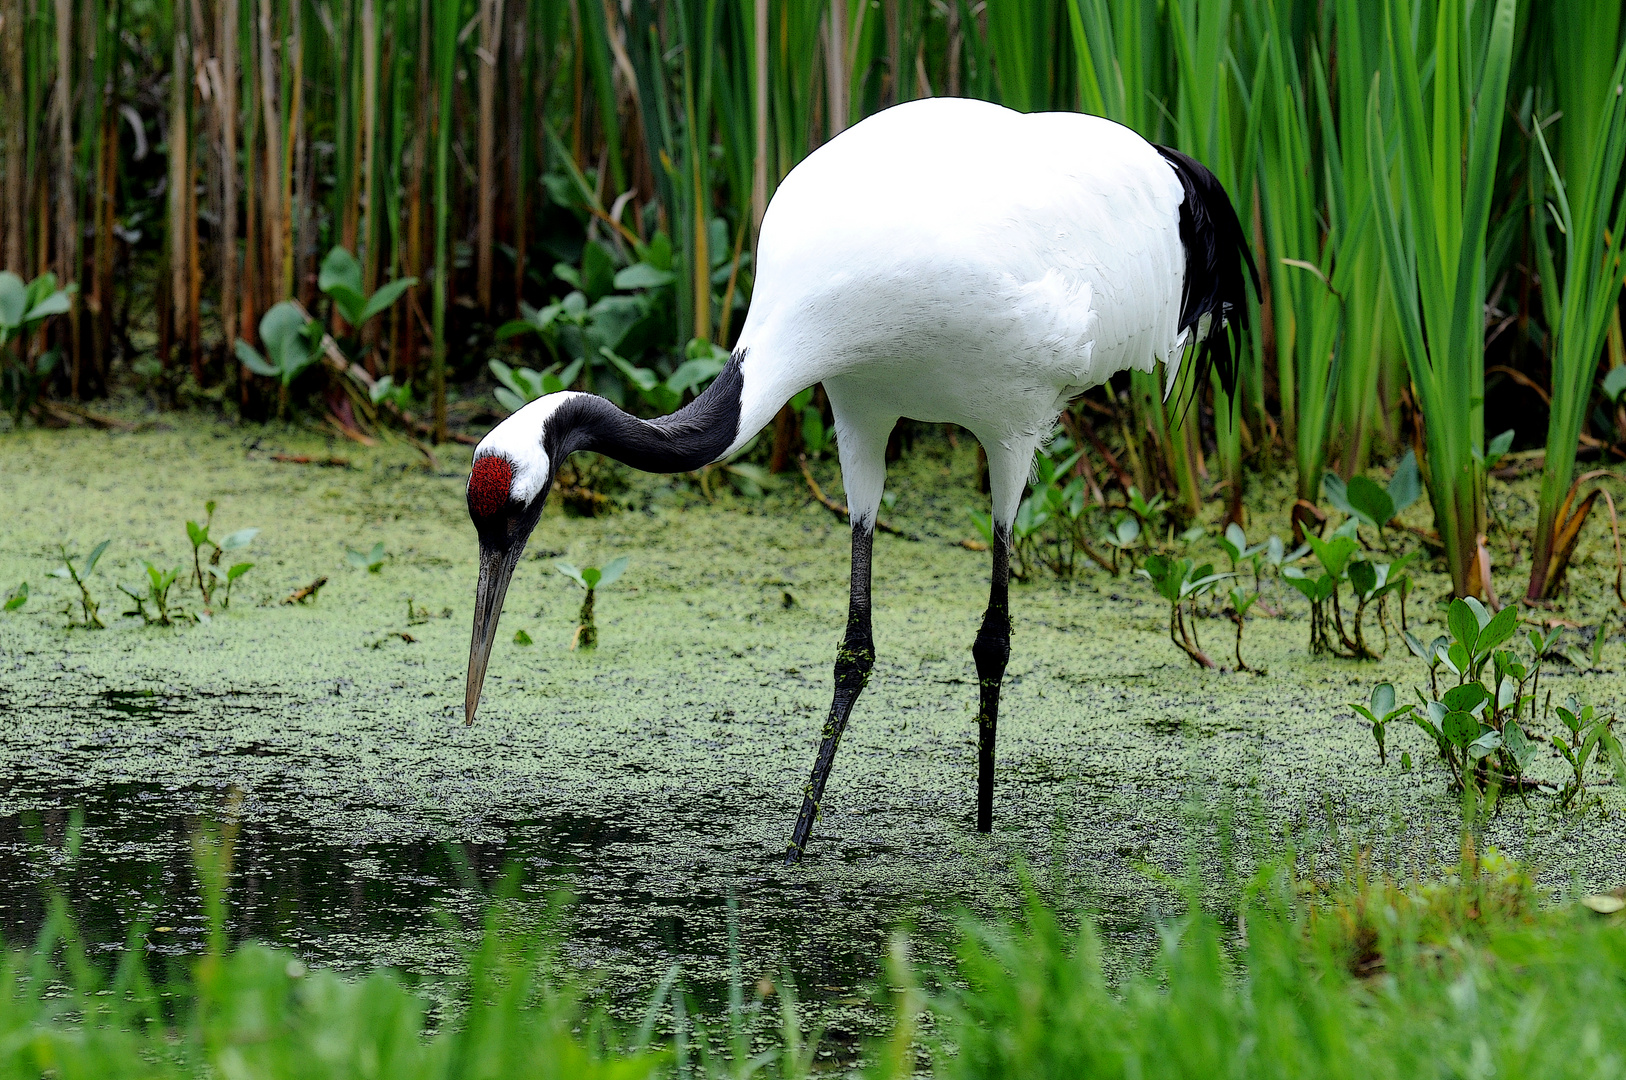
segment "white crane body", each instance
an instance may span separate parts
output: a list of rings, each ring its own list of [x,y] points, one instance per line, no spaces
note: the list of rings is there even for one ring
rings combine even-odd
[[[837,668],[837,696],[787,860],[794,861],[806,845],[838,738],[873,660],[869,629],[869,567],[873,528],[885,481],[884,445],[899,417],[967,428],[987,450],[996,534],[994,588],[974,654],[983,683],[978,828],[991,828],[993,727],[1009,639],[1005,597],[1009,533],[1034,454],[1071,398],[1129,368],[1146,371],[1165,361],[1172,387],[1184,349],[1200,341],[1200,369],[1216,355],[1228,391],[1236,378],[1228,339],[1207,331],[1229,321],[1238,334],[1246,314],[1241,267],[1253,268],[1234,211],[1217,181],[1199,164],[1103,118],[1071,113],[1020,114],[980,100],[928,99],[893,107],[856,125],[810,155],[783,180],[762,221],[750,309],[729,365],[705,393],[670,417],[641,422],[592,395],[567,392],[533,401],[493,430],[476,450],[468,497],[483,549],[466,711],[472,721],[503,591],[561,460],[575,450],[596,450],[650,471],[686,471],[731,455],[753,438],[798,391],[822,382],[830,401],[854,538],[853,607]]]

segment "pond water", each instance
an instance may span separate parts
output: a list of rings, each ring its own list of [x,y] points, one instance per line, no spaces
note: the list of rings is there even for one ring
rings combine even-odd
[[[674,964],[703,1003],[725,999],[732,899],[743,977],[793,978],[811,1019],[855,1039],[885,1022],[871,995],[893,930],[911,928],[919,957],[946,964],[960,913],[1007,914],[1020,907],[1028,875],[1044,893],[1098,913],[1121,965],[1145,956],[1157,918],[1184,903],[1171,883],[1194,873],[1214,901],[1290,835],[1303,850],[1334,855],[1364,841],[1394,867],[1422,866],[1458,851],[1457,812],[1419,737],[1393,733],[1388,769],[1346,706],[1384,678],[1405,689],[1426,677],[1408,655],[1373,663],[1309,659],[1302,601],[1280,598],[1287,617],[1250,622],[1244,653],[1269,674],[1198,673],[1166,641],[1166,611],[1145,582],[1087,571],[1072,585],[1044,579],[1015,587],[1013,655],[1002,709],[995,833],[973,832],[975,677],[968,649],[986,598],[987,556],[960,547],[976,505],[974,450],[928,438],[896,469],[897,517],[923,540],[877,539],[876,670],[842,745],[809,859],[792,871],[779,866],[828,702],[831,659],[844,619],[847,532],[789,476],[762,503],[726,495],[711,504],[683,482],[635,478],[625,511],[589,520],[548,511],[511,590],[479,720],[465,728],[460,714],[476,556],[462,501],[463,449],[442,451],[443,472],[424,471],[405,447],[331,447],[308,433],[166,418],[167,427],[128,435],[31,431],[0,436],[0,469],[16,512],[0,523],[0,588],[29,580],[33,599],[0,627],[0,934],[18,944],[38,930],[48,886],[62,888],[90,941],[116,949],[139,919],[155,954],[185,957],[205,935],[191,841],[208,822],[238,823],[228,901],[233,936],[285,943],[313,961],[353,970],[384,963],[429,980],[450,972],[506,866],[522,874],[517,909],[540,913],[558,889],[573,893],[562,947],[616,1008],[635,1009]],[[114,582],[136,583],[143,560],[190,567],[184,522],[216,498],[216,533],[260,526],[231,607],[203,623],[151,628],[124,616]],[[1622,885],[1622,793],[1604,785],[1604,813],[1564,818],[1542,797],[1508,805],[1486,830],[1489,841],[1536,864],[1552,887]],[[89,547],[114,540],[92,580],[109,629],[64,629],[70,584],[47,577],[58,540]],[[550,561],[595,565],[629,554],[626,578],[598,596],[599,651],[567,651],[580,594]],[[1601,542],[1586,540],[1567,615],[1590,626],[1608,610]],[[1618,640],[1599,674],[1554,673],[1544,685],[1613,706],[1624,686]],[[276,463],[274,451],[350,457],[349,470]],[[350,566],[345,553],[382,541],[389,556],[376,574]],[[1232,625],[1214,618],[1199,630],[1215,655],[1229,655]],[[1444,578],[1429,577],[1412,612],[1435,620]],[[82,849],[70,865],[62,843],[74,813],[83,814]],[[279,602],[322,575],[329,580],[312,604]],[[1498,495],[1514,523],[1529,504],[1516,487]],[[1408,745],[1423,769],[1403,776],[1393,762]],[[1261,509],[1253,533],[1287,525]],[[177,587],[183,608],[198,609],[195,590]],[[1286,507],[1285,488],[1259,504]]]

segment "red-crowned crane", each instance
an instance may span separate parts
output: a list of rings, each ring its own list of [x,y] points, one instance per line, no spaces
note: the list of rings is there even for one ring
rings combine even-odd
[[[781,183],[762,221],[750,312],[729,362],[708,388],[684,408],[652,422],[634,418],[598,396],[566,391],[534,400],[493,429],[476,449],[466,497],[481,551],[466,695],[466,721],[473,721],[507,587],[561,463],[574,451],[594,451],[650,473],[688,472],[726,457],[748,442],[800,390],[822,382],[831,405],[852,532],[849,618],[834,664],[834,697],[785,861],[798,862],[810,838],[839,740],[875,660],[871,628],[871,555],[889,435],[900,418],[959,425],[972,433],[987,451],[994,526],[990,599],[972,650],[980,685],[977,829],[991,830],[995,738],[1001,682],[1009,654],[1008,578],[1011,528],[1035,453],[1069,400],[1126,368],[1148,371],[1161,359],[1172,381],[1183,356],[1197,364],[1197,387],[1215,365],[1227,394],[1235,391],[1236,353],[1247,318],[1244,269],[1258,281],[1238,217],[1218,180],[1198,162],[1105,119],[1074,113],[1020,114],[980,100],[928,99],[895,106],[857,124],[804,159]]]

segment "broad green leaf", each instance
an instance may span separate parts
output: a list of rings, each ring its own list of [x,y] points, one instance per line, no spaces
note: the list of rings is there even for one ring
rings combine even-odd
[[[390,307],[404,292],[417,284],[417,277],[408,277],[386,283],[369,298],[361,311],[357,325],[364,323]]]
[[[1442,703],[1451,711],[1472,712],[1488,699],[1488,694],[1482,685],[1474,680],[1449,689],[1441,697]]]
[[[510,413],[516,413],[528,403],[518,395],[505,387],[498,387],[493,393],[500,405]]]
[[[1502,737],[1500,733],[1494,730],[1487,730],[1480,733],[1468,746],[1469,755],[1471,759],[1478,760],[1494,752],[1502,746]]]
[[[604,567],[598,584],[604,586],[610,585],[620,578],[627,568],[630,561],[629,556],[619,556]]]
[[[234,581],[252,568],[256,564],[246,562],[234,564],[227,570],[227,582]]]
[[[1488,654],[1512,638],[1518,624],[1518,611],[1516,605],[1510,604],[1494,616],[1480,631],[1474,650],[1479,656]]]
[[[676,280],[676,275],[667,270],[662,270],[642,261],[620,270],[614,275],[613,284],[617,290],[636,290],[662,287],[670,284]]]
[[[1491,613],[1476,597],[1468,596],[1463,598],[1463,602],[1473,611],[1479,627],[1482,632],[1490,621]]]
[[[1421,495],[1422,489],[1420,474],[1414,450],[1408,449],[1386,487],[1386,492],[1390,499],[1393,507],[1393,515],[1398,515],[1415,503]]]
[[[367,556],[363,553],[354,549],[346,548],[347,560],[350,564],[358,568],[365,569],[369,566]]]
[[[185,523],[188,537],[193,547],[199,547],[208,541],[207,530],[199,526],[196,522],[189,520]]]
[[[584,589],[588,586],[581,570],[574,565],[564,560],[556,560],[554,565],[557,571],[573,580]]]
[[[1610,369],[1604,378],[1602,384],[1602,388],[1606,396],[1613,402],[1619,402],[1622,394],[1626,389],[1626,364]]]
[[[520,334],[539,331],[539,327],[533,322],[523,319],[514,319],[506,322],[496,330],[495,338],[499,341],[505,341]]]
[[[234,348],[235,354],[241,363],[256,374],[269,377],[277,376],[278,370],[263,358],[260,353],[256,350],[243,339],[237,339]]]
[[[488,361],[488,368],[502,385],[517,395],[524,396],[525,390],[515,377],[515,370],[503,361],[493,358]]]
[[[247,546],[258,534],[261,530],[257,527],[252,527],[239,530],[230,534],[222,540],[220,546],[223,551],[231,551]]]
[[[1322,481],[1322,489],[1329,503],[1335,508],[1348,515],[1356,516],[1356,511],[1349,501],[1346,482],[1334,472],[1328,471],[1324,475]]]
[[[363,289],[363,271],[359,262],[347,249],[337,245],[328,254],[320,267],[318,287],[321,291],[330,295],[335,288],[344,289],[359,296]]]
[[[1371,709],[1379,717],[1385,716],[1394,710],[1396,697],[1394,686],[1390,683],[1384,682],[1376,685],[1371,693],[1370,700]]]
[[[1447,740],[1460,747],[1466,747],[1478,737],[1480,726],[1478,721],[1470,713],[1459,711],[1448,711],[1444,717],[1441,727],[1441,732]]]
[[[513,640],[516,645],[525,646],[529,646],[533,644],[532,639],[524,629],[516,630]]]
[[[67,290],[59,290],[43,298],[29,308],[23,320],[24,324],[31,324],[53,315],[66,314],[71,310],[71,297]]]
[[[1430,655],[1425,649],[1421,640],[1409,631],[1404,631],[1403,636],[1408,648],[1418,659],[1427,661]]]
[[[1349,564],[1349,579],[1352,586],[1358,595],[1363,597],[1368,596],[1377,588],[1378,578],[1376,569],[1372,563],[1364,560],[1360,560]]]
[[[4,605],[4,610],[8,612],[17,610],[24,606],[29,598],[29,584],[24,580],[7,598]]]
[[[394,389],[393,376],[385,375],[375,382],[368,392],[370,401],[376,404],[391,394]]]
[[[27,286],[18,275],[10,271],[0,271],[0,331],[14,331],[22,326],[28,306]]]
[[[1386,491],[1365,475],[1353,477],[1349,482],[1347,492],[1349,503],[1366,522],[1378,527],[1385,525],[1394,515],[1395,509],[1394,502]]]
[[[582,568],[581,574],[583,582],[588,589],[592,590],[600,583],[602,576],[602,570],[592,567]]]
[[[1537,744],[1526,735],[1518,723],[1509,721],[1503,729],[1503,745],[1509,751],[1521,772],[1537,751]]]
[[[1448,625],[1454,638],[1469,654],[1473,651],[1479,636],[1480,624],[1473,610],[1462,598],[1453,599],[1448,611]]]
[[[594,302],[615,288],[615,270],[613,257],[604,246],[595,241],[589,241],[583,249],[579,288]]]
[[[666,381],[666,387],[678,395],[693,390],[698,390],[702,384],[709,382],[722,370],[724,364],[713,357],[702,357],[683,361]]]
[[[1118,522],[1115,530],[1118,543],[1122,546],[1128,546],[1134,543],[1139,538],[1141,531],[1140,520],[1132,515],[1127,515]]]
[[[382,563],[385,557],[385,548],[383,542],[379,541],[373,546],[368,556],[369,567],[374,566]]]

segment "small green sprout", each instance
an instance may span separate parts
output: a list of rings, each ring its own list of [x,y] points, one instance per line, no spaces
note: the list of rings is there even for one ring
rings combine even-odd
[[[29,598],[29,587],[27,582],[23,581],[12,593],[8,594],[4,604],[4,610],[8,612],[15,611],[23,607]]]
[[[69,626],[79,625],[89,628],[106,629],[98,613],[98,605],[92,596],[85,581],[94,570],[100,558],[110,544],[110,539],[103,541],[94,548],[86,560],[82,571],[76,569],[64,545],[58,544],[59,554],[63,561],[62,566],[50,572],[50,576],[72,580],[79,590],[82,618],[77,624],[72,620],[71,605],[63,612],[69,616]],[[12,610],[8,602],[7,610]]]
[[[1243,661],[1240,650],[1242,642],[1245,618],[1249,610],[1260,598],[1258,592],[1247,593],[1243,590],[1233,588],[1228,591],[1231,604],[1231,618],[1236,626],[1236,635],[1235,652],[1238,671],[1251,671],[1255,670]]]
[[[353,566],[366,570],[371,573],[379,573],[386,558],[385,546],[381,541],[374,544],[369,552],[365,553],[347,547],[347,560]]]
[[[1115,514],[1111,527],[1103,530],[1101,538],[1112,549],[1111,568],[1115,576],[1119,570],[1119,558],[1121,554],[1127,557],[1132,570],[1136,568],[1134,552],[1140,545],[1143,532],[1140,519],[1128,510],[1119,508]]]
[[[1408,705],[1397,708],[1395,688],[1390,682],[1376,684],[1371,694],[1368,705],[1353,704],[1349,706],[1369,722],[1380,753],[1380,764],[1386,764],[1386,727],[1391,721],[1411,716],[1413,707]],[[1410,771],[1410,760],[1408,752],[1403,759],[1403,771]]]
[[[524,646],[529,646],[533,644],[533,640],[524,629],[520,629],[515,632],[513,640],[515,645]]]
[[[597,631],[594,619],[595,588],[612,584],[625,572],[630,560],[628,556],[620,556],[608,563],[602,570],[593,567],[579,568],[563,560],[555,561],[555,567],[560,573],[574,581],[585,590],[585,598],[580,611],[578,623],[570,645],[572,651],[578,648],[588,651],[597,647]]]
[[[1156,554],[1148,556],[1137,573],[1151,581],[1159,592],[1170,604],[1169,634],[1171,641],[1199,666],[1211,669],[1217,667],[1202,650],[1196,636],[1196,601],[1221,581],[1234,575],[1214,572],[1212,564],[1195,565],[1190,558],[1175,559]],[[1192,612],[1191,624],[1188,628],[1183,606],[1189,601]]]
[[[206,502],[206,521],[201,527],[193,520],[186,521],[186,530],[192,547],[194,564],[194,581],[206,608],[211,605],[214,589],[223,582],[227,588],[223,606],[229,606],[230,589],[233,582],[253,567],[252,563],[235,563],[222,570],[219,564],[225,553],[242,549],[252,542],[260,530],[256,528],[241,529],[216,542],[211,538],[212,518],[216,505],[214,499]],[[206,563],[202,560],[201,553],[204,548],[212,549]]]
[[[170,610],[169,592],[182,570],[180,566],[167,571],[161,570],[149,561],[142,560],[148,579],[145,597],[138,591],[122,584],[117,586],[136,603],[135,609],[123,613],[128,616],[140,616],[146,624],[173,625],[174,619],[182,617],[182,612]],[[147,611],[147,603],[153,604],[154,612]]]
[[[1570,736],[1554,735],[1553,742],[1572,769],[1572,776],[1560,793],[1560,805],[1566,809],[1578,798],[1585,799],[1585,769],[1590,759],[1602,762],[1607,759],[1626,776],[1626,762],[1623,758],[1621,742],[1611,729],[1616,718],[1612,715],[1600,717],[1591,705],[1583,705],[1571,694],[1564,705],[1555,710],[1568,731]]]

